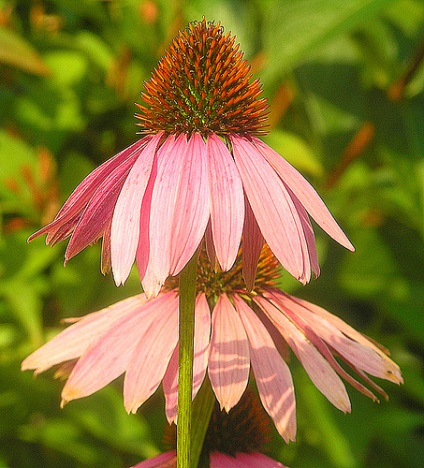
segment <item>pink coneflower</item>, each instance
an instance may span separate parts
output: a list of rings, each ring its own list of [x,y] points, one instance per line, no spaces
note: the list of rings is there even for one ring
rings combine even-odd
[[[252,369],[263,406],[272,418],[281,436],[287,441],[295,440],[296,428],[294,388],[290,371],[283,357],[291,348],[316,386],[334,406],[345,412],[350,411],[350,403],[343,379],[372,399],[377,399],[371,390],[348,374],[338,361],[345,363],[372,389],[386,397],[386,393],[370,379],[368,375],[398,383],[402,382],[400,370],[383,349],[322,308],[284,293],[276,288],[279,264],[266,245],[260,257],[255,288],[248,292],[244,286],[240,261],[228,272],[213,270],[205,253],[200,255],[195,318],[193,398],[197,393],[207,372],[214,392],[222,409],[229,412],[237,403],[245,391]],[[34,369],[38,373],[58,364],[63,364],[66,371],[72,369],[62,393],[63,403],[92,394],[125,372],[124,403],[128,412],[135,412],[155,391],[162,381],[166,402],[166,413],[169,421],[175,421],[177,413],[178,343],[178,299],[176,279],[170,278],[157,298],[147,299],[143,294],[130,298],[80,319],[27,358],[23,363],[22,369]]]
[[[239,403],[228,413],[220,410],[219,406],[215,405],[207,430],[198,467],[208,466],[212,468],[285,468],[282,464],[263,454],[264,449],[270,440],[270,433],[269,420],[264,417],[263,410],[252,392],[247,389]],[[153,458],[137,464],[132,468],[176,467],[176,450],[170,450]],[[170,448],[175,448],[175,426],[170,426],[165,433],[165,444]]]
[[[70,237],[65,256],[65,262],[96,240],[103,238],[102,269],[105,273],[111,267],[117,285],[124,283],[135,260],[147,296],[156,295],[168,276],[178,274],[192,256],[204,238],[209,242],[208,250],[225,272],[233,266],[242,239],[244,247],[245,279],[249,289],[253,286],[256,263],[264,238],[284,268],[304,284],[319,273],[314,235],[308,214],[333,238],[348,249],[354,249],[312,186],[286,161],[258,138],[264,132],[267,108],[259,80],[252,81],[249,67],[233,36],[224,33],[221,26],[204,21],[191,24],[176,37],[147,82],[137,116],[143,137],[96,169],[76,188],[52,222],[33,235],[30,239],[47,233],[46,243],[53,244]]]

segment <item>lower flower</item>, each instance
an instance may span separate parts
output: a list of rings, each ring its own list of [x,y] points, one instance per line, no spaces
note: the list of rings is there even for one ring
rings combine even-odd
[[[198,288],[195,313],[195,325],[193,399],[197,393],[207,372],[214,392],[221,408],[228,412],[237,404],[245,391],[252,368],[262,404],[273,420],[279,433],[286,441],[295,440],[296,428],[294,387],[290,371],[284,357],[291,348],[315,385],[335,407],[345,412],[351,411],[350,403],[343,379],[372,399],[378,400],[373,391],[388,396],[369,376],[385,379],[398,384],[403,382],[399,368],[388,356],[386,350],[368,339],[341,320],[320,307],[282,292],[274,286],[278,274],[277,261],[266,247],[261,254],[255,288],[251,292],[244,289],[240,262],[229,272],[216,271],[206,265],[206,255],[202,255],[199,263]],[[162,384],[166,400],[166,413],[169,422],[175,421],[177,414],[178,340],[178,294],[175,280],[171,279],[156,298],[148,299],[142,294],[127,299],[102,310],[74,320],[72,325],[25,359],[21,369],[35,369],[36,374],[56,365],[61,365],[60,373],[71,371],[62,393],[62,404],[94,393],[124,373],[124,404],[128,412],[135,412]],[[338,362],[346,363],[362,380],[362,384],[353,377]]]

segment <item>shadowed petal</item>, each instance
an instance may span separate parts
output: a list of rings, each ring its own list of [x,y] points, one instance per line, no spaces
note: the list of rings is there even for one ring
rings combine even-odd
[[[128,412],[135,413],[140,406],[152,395],[159,385],[164,375],[172,354],[178,342],[178,298],[174,295],[174,300],[166,305],[158,308],[159,312],[139,340],[131,355],[126,371],[124,383],[124,406]]]
[[[248,380],[250,364],[249,359],[249,351],[247,339],[243,325],[238,314],[234,308],[226,294],[222,294],[219,298],[217,303],[213,311],[212,322],[212,332],[208,370],[212,387],[222,409],[224,409],[228,412],[240,399],[246,387]]]
[[[304,263],[303,251],[307,248],[301,223],[293,202],[285,186],[275,171],[247,139],[240,137],[231,137],[234,151],[234,158],[242,179],[244,189],[251,206],[260,229],[265,239],[276,256],[285,268],[297,279],[306,283],[309,270]]]
[[[25,359],[22,364],[22,370],[35,369],[37,374],[57,364],[80,357],[88,347],[95,340],[110,327],[113,323],[133,310],[138,310],[146,301],[145,295],[141,294],[136,296],[126,299],[106,308],[83,317],[60,333]]]
[[[173,451],[166,452],[144,461],[137,464],[131,468],[176,468],[176,450],[171,450]]]
[[[258,150],[274,168],[278,173],[283,181],[292,191],[313,218],[322,229],[335,240],[349,250],[354,251],[354,248],[334,219],[326,206],[315,190],[303,176],[280,155],[267,145],[256,137],[252,137],[253,143],[247,142],[246,145],[250,145]]]
[[[244,200],[242,183],[233,159],[224,143],[216,135],[212,134],[207,138],[207,155],[209,179],[209,185],[211,204],[211,223],[216,254],[222,269],[226,271],[232,267],[236,258],[240,243],[244,217]]]
[[[192,398],[194,399],[205,377],[209,355],[209,347],[211,327],[211,313],[204,293],[200,293],[196,299],[195,318],[195,332],[194,353]],[[178,385],[178,344],[169,362],[169,364],[163,380],[163,385],[166,402],[166,415],[169,423],[176,421],[177,411]]]
[[[266,328],[258,317],[240,297],[234,295],[235,306],[240,315],[248,337],[252,367],[262,403],[268,413],[272,418],[278,431],[287,443],[295,440],[296,432],[295,400],[293,383],[289,368],[278,352]]]
[[[126,369],[131,356],[139,341],[143,341],[144,335],[152,323],[158,320],[165,310],[174,307],[179,302],[175,292],[170,292],[150,301],[146,302],[143,306],[128,313],[115,322],[87,348],[75,366],[62,392],[63,403],[89,395],[103,387],[123,373]]]
[[[208,188],[206,156],[206,146],[200,134],[193,134],[181,153],[176,155],[183,160],[183,169],[177,191],[173,216],[172,230],[170,234],[171,239],[170,260],[170,274],[177,275],[195,253],[204,235],[210,214],[210,202]]]
[[[292,349],[304,367],[309,376],[315,385],[326,397],[333,405],[344,412],[350,412],[351,408],[349,398],[344,385],[340,378],[327,361],[298,328],[285,316],[283,311],[278,309],[264,298],[257,296],[255,301],[261,308],[284,338]]]
[[[163,134],[161,132],[151,138],[138,157],[128,175],[123,185],[114,210],[111,227],[111,254],[112,270],[115,282],[118,286],[124,283],[128,276],[135,258],[139,238],[140,218],[141,206],[144,195],[151,172],[157,145]]]

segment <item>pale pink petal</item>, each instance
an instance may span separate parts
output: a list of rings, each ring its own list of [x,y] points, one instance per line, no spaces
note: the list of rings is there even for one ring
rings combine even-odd
[[[366,372],[371,375],[397,383],[403,382],[399,367],[379,348],[373,343],[340,319],[321,308],[306,301],[286,295],[286,300],[291,302],[291,308],[308,322],[315,332],[342,356],[356,367]]]
[[[78,220],[84,207],[91,198],[97,189],[100,183],[112,173],[128,158],[130,158],[142,148],[149,137],[146,137],[136,142],[132,145],[105,162],[100,166],[91,172],[76,188],[69,197],[57,214],[53,221],[32,235],[28,240],[30,241],[39,236],[47,233],[46,244],[53,244],[67,237],[72,231],[74,226],[68,230],[67,235],[57,235],[57,231],[65,224],[71,224],[70,220]]]
[[[118,286],[124,283],[128,276],[135,258],[139,237],[141,205],[150,176],[157,146],[164,133],[161,132],[151,138],[147,144],[140,153],[137,159],[134,163],[123,185],[114,209],[111,227],[111,254],[112,270],[115,282]]]
[[[193,134],[187,143],[173,157],[182,159],[183,168],[181,174],[174,207],[172,230],[170,234],[171,238],[170,261],[170,271],[172,275],[177,275],[195,253],[204,235],[210,215],[210,204],[208,188],[206,153],[206,146],[200,134]],[[178,173],[173,175],[178,178]]]
[[[152,395],[159,385],[164,375],[172,355],[178,342],[178,299],[174,294],[174,300],[167,306],[162,306],[159,314],[142,335],[132,353],[126,369],[124,384],[124,406],[128,412],[135,413],[140,406]]]
[[[233,159],[226,146],[217,135],[211,134],[207,140],[207,156],[209,179],[209,186],[211,202],[211,223],[215,248],[218,260],[223,270],[226,271],[232,267],[237,255],[240,243],[243,225],[244,215],[244,199],[242,183]]]
[[[304,283],[308,281],[307,275],[310,275],[310,270],[304,263],[305,256],[304,251],[307,247],[300,219],[291,197],[283,183],[275,171],[264,158],[246,138],[240,137],[231,137],[235,161],[243,182],[244,189],[251,206],[260,229],[269,246],[283,266],[297,279]]]
[[[134,309],[112,323],[84,352],[74,368],[62,392],[62,403],[89,395],[103,387],[123,373],[126,369],[131,356],[139,341],[144,341],[144,335],[149,328],[167,309],[178,307],[178,296],[172,291],[147,302],[139,308]]]
[[[194,399],[205,377],[209,355],[209,347],[211,328],[211,313],[204,293],[200,293],[196,298],[195,317],[195,331],[194,354],[193,377],[193,385],[192,394]],[[163,387],[166,400],[166,415],[169,423],[175,422],[177,414],[178,382],[178,345],[172,356],[163,380]]]
[[[92,342],[94,341],[116,321],[123,316],[134,310],[138,310],[146,301],[144,294],[141,294],[121,301],[111,306],[78,319],[78,321],[61,332],[48,342],[25,359],[22,364],[22,370],[35,369],[37,374],[57,364],[80,357]]]
[[[118,167],[114,171],[110,176],[101,182],[96,191],[85,208],[77,224],[67,247],[65,255],[65,260],[67,261],[78,253],[84,248],[95,241],[104,234],[105,227],[109,225],[117,199],[130,169],[134,162],[135,155],[128,158]]]
[[[235,457],[237,461],[242,464],[240,466],[247,468],[287,468],[280,463],[268,457],[263,454],[256,452],[250,453],[236,453]]]
[[[213,311],[212,322],[212,332],[208,370],[209,376],[213,389],[222,409],[224,409],[228,412],[240,399],[246,387],[248,380],[250,364],[249,359],[249,349],[246,334],[242,323],[238,314],[234,308],[226,294],[221,294]]]
[[[176,138],[169,136],[157,152],[157,173],[151,197],[149,235],[149,261],[142,282],[144,291],[149,297],[157,294],[165,279],[170,275],[172,229],[174,221],[175,204],[181,176],[184,170],[184,155],[187,148],[186,136],[182,134]]]
[[[350,412],[351,408],[349,398],[344,385],[340,378],[327,361],[321,354],[305,336],[284,314],[283,310],[278,309],[263,297],[257,296],[255,301],[261,308],[284,338],[292,349],[305,369],[314,384],[326,397],[334,406],[344,412]]]
[[[210,468],[245,468],[235,457],[219,452],[211,452],[210,455]]]
[[[262,403],[268,413],[272,418],[278,431],[287,443],[291,440],[295,441],[296,431],[295,398],[292,378],[288,367],[278,352],[266,328],[250,307],[239,296],[234,295],[235,306],[240,315],[248,337],[252,367]]]
[[[137,464],[132,467],[133,468],[176,468],[176,450],[171,450],[173,451],[166,452],[144,461]]]
[[[209,220],[205,233],[205,244],[206,250],[211,266],[211,267],[214,271],[218,271],[218,263],[215,249],[213,241],[213,238],[211,224],[210,220]]]
[[[243,231],[242,258],[243,262],[242,271],[243,277],[247,290],[249,291],[253,290],[256,275],[259,256],[264,243],[264,239],[257,223],[249,202],[245,198],[245,215]]]
[[[259,139],[252,137],[252,143],[247,142],[246,145],[250,145],[258,150],[274,168],[278,173],[285,184],[292,190],[295,195],[321,228],[325,231],[335,240],[349,250],[354,251],[354,248],[334,219],[326,206],[315,190],[303,176],[280,155]]]

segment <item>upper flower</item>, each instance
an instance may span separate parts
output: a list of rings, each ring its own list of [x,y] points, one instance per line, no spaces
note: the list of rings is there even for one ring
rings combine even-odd
[[[102,269],[106,272],[111,266],[115,281],[119,285],[126,281],[135,259],[145,292],[149,296],[157,294],[168,275],[177,275],[192,256],[205,236],[210,258],[216,260],[224,271],[230,269],[234,263],[241,241],[243,241],[245,279],[249,290],[253,287],[257,258],[265,240],[284,267],[296,278],[304,283],[310,280],[312,271],[317,277],[319,270],[314,235],[308,214],[333,238],[348,249],[354,249],[314,189],[292,166],[257,137],[265,131],[261,127],[265,118],[266,101],[259,98],[261,88],[257,80],[252,82],[249,67],[229,34],[224,35],[222,28],[203,20],[180,32],[146,84],[138,116],[144,137],[103,164],[86,177],[70,196],[53,221],[33,235],[30,239],[47,233],[47,243],[53,244],[71,236],[65,255],[66,261],[103,236]]]
[[[193,398],[197,393],[207,372],[213,389],[221,408],[229,412],[239,401],[245,391],[252,368],[262,405],[272,418],[278,431],[286,441],[295,440],[296,426],[294,386],[289,368],[283,357],[290,347],[301,363],[315,385],[333,405],[345,412],[350,411],[350,403],[343,379],[368,396],[376,400],[372,392],[346,372],[338,360],[347,364],[370,387],[385,396],[384,392],[367,375],[374,376],[397,383],[402,382],[400,370],[381,347],[369,340],[338,318],[318,306],[284,293],[274,287],[278,272],[276,262],[269,249],[264,248],[258,266],[258,278],[254,290],[249,292],[243,286],[240,262],[229,272],[212,271],[204,253],[200,257],[198,289],[195,311],[195,330],[193,384]],[[37,373],[64,362],[67,370],[73,369],[62,393],[63,403],[92,394],[125,372],[124,389],[124,405],[129,412],[135,412],[154,392],[162,381],[166,402],[166,412],[169,422],[174,421],[177,415],[178,370],[178,299],[175,279],[171,278],[157,298],[148,299],[142,294],[122,301],[108,308],[82,318],[31,355],[23,363],[23,369],[35,369]]]

